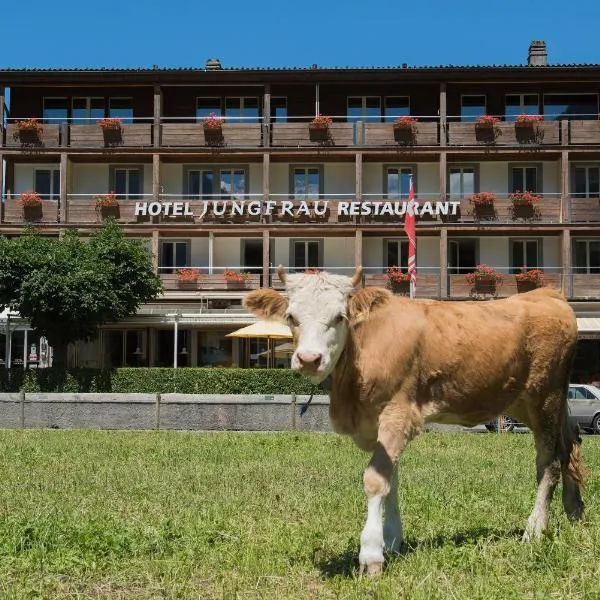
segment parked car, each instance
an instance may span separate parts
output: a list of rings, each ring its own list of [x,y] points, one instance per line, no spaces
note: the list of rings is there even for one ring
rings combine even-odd
[[[570,384],[568,392],[568,401],[571,419],[577,422],[582,429],[591,431],[596,434],[600,434],[600,388],[593,385],[583,384]]]
[[[511,417],[507,415],[502,415],[502,430],[508,432],[512,431],[517,427],[525,427],[525,425],[516,421]],[[499,419],[494,419],[494,420],[485,424],[486,429],[491,432],[497,432],[499,424]]]

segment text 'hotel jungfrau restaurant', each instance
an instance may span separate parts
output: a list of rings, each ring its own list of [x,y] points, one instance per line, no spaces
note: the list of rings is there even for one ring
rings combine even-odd
[[[128,236],[146,241],[166,291],[159,301],[143,307],[130,321],[104,327],[95,342],[70,348],[72,366],[266,366],[266,339],[239,340],[225,335],[255,320],[240,305],[246,291],[261,286],[282,287],[275,270],[279,263],[296,272],[316,269],[351,275],[358,264],[364,267],[363,286],[391,286],[396,293],[406,293],[407,239],[402,228],[411,176],[417,203],[417,297],[464,300],[507,296],[541,284],[561,287],[577,313],[581,338],[576,368],[582,378],[600,372],[600,64],[551,65],[544,42],[534,41],[523,65],[353,68],[230,68],[211,58],[202,68],[78,69],[0,69],[0,188],[2,195],[0,235],[18,236],[28,219],[52,237],[73,226],[85,233],[94,231],[108,214],[117,218]],[[4,313],[0,321],[0,365],[13,367],[39,361],[39,339],[18,316]],[[26,191],[36,191],[44,201],[35,214],[26,214],[18,198]],[[477,265],[493,267],[493,280],[478,277]],[[276,354],[279,367],[289,360],[284,350]]]

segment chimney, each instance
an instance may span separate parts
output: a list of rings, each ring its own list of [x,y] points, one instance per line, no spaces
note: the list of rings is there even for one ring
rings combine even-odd
[[[205,70],[222,70],[222,67],[219,59],[215,58],[210,58],[206,61],[205,66]]]
[[[529,46],[528,61],[528,66],[548,66],[547,54],[547,50],[545,41],[533,40]]]

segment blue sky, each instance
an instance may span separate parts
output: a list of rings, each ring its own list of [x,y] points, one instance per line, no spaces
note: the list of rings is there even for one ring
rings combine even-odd
[[[203,67],[207,57],[218,57],[226,67],[339,66],[393,66],[405,63],[410,65],[524,64],[530,40],[541,39],[547,41],[550,63],[600,63],[600,48],[597,43],[600,26],[599,1],[511,0],[496,3],[468,0],[461,2],[422,0],[412,3],[387,0],[358,3],[330,0],[290,2],[225,0],[220,2],[174,0],[149,2],[104,0],[100,2],[29,0],[23,4],[11,2],[3,8],[0,67],[150,67],[154,64],[164,67]]]

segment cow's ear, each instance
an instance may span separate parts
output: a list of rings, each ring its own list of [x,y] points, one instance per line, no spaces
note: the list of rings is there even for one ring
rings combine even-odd
[[[251,312],[260,318],[284,321],[288,303],[287,298],[280,293],[274,290],[265,288],[253,291],[247,294],[243,301],[243,305]]]
[[[356,325],[366,320],[373,311],[382,306],[388,303],[393,296],[388,290],[372,287],[360,288],[356,293],[351,296],[348,301],[348,316],[351,325]]]

